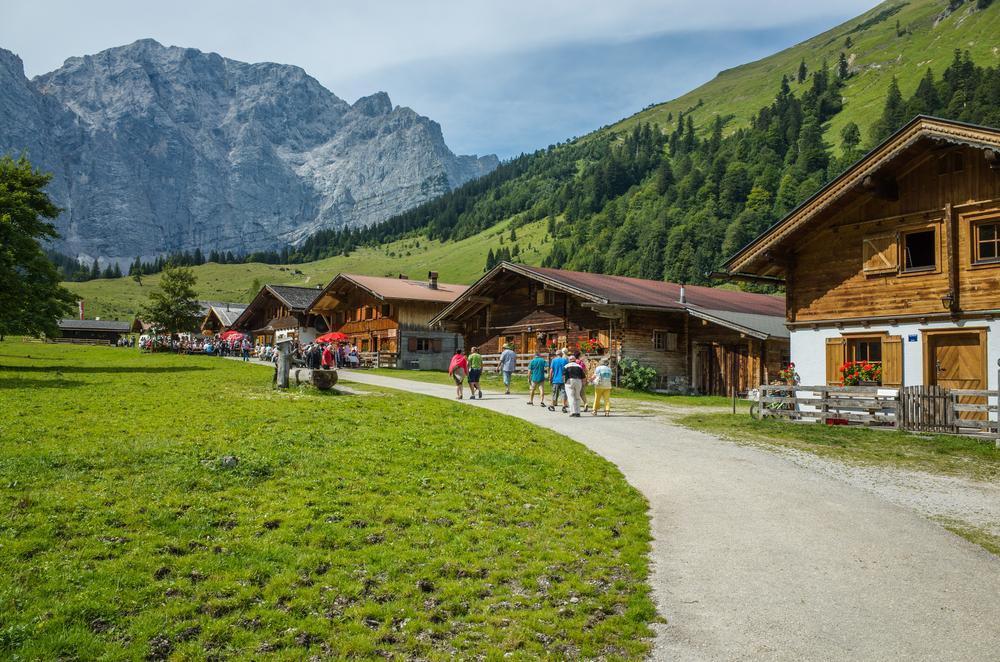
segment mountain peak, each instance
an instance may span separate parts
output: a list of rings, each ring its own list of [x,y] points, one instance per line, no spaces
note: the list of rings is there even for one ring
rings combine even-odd
[[[371,95],[359,98],[352,106],[353,109],[367,116],[372,117],[391,113],[393,109],[393,105],[388,94],[382,90]]]

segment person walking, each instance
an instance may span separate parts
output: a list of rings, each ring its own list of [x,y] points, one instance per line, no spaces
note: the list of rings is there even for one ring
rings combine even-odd
[[[581,395],[586,374],[585,370],[578,360],[579,358],[579,351],[573,354],[573,360],[569,361],[564,368],[564,376],[569,399],[570,413],[570,417],[580,417],[582,399]]]
[[[321,357],[321,365],[324,370],[328,370],[334,367],[334,358],[333,354],[330,349],[329,344],[324,344],[323,347]]]
[[[516,360],[517,358],[512,345],[508,343],[500,355],[498,369],[502,375],[506,395],[510,395],[510,387],[512,375],[516,369]]]
[[[597,416],[599,407],[604,403],[604,415],[609,417],[611,406],[612,371],[609,365],[609,361],[607,357],[603,357],[594,371],[594,375],[591,382],[594,386],[593,415]]]
[[[565,395],[565,381],[564,370],[568,362],[564,348],[557,357],[550,362],[550,379],[552,386],[552,393],[549,407],[549,411],[554,411],[559,401],[560,394]],[[563,413],[568,412],[565,403],[562,409]]]
[[[471,392],[471,398],[475,400],[478,391],[478,399],[483,399],[483,393],[480,384],[481,375],[483,367],[483,358],[478,352],[478,347],[472,347],[467,357],[468,367],[468,381]]]
[[[450,362],[448,373],[455,382],[457,390],[457,399],[463,399],[463,383],[469,368],[467,359],[460,347],[456,351]]]
[[[242,361],[244,362],[248,362],[250,353],[251,345],[250,340],[246,337],[244,337],[241,343]]]
[[[529,370],[530,388],[528,405],[532,405],[536,391],[540,391],[540,405],[545,408],[545,392],[544,385],[548,367],[548,363],[542,356],[541,351],[537,351],[534,357],[529,364]]]

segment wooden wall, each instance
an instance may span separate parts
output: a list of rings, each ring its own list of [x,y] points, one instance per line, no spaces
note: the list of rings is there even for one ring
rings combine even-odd
[[[903,166],[897,181],[899,199],[891,202],[866,193],[827,210],[800,237],[787,279],[788,320],[795,322],[880,316],[949,313],[949,305],[941,299],[949,293],[951,277],[955,282],[961,311],[1000,309],[1000,264],[972,266],[971,223],[983,218],[1000,217],[1000,172],[991,169],[979,149],[957,148],[930,150]],[[924,273],[902,273],[897,269],[878,274],[863,271],[865,239],[923,228],[937,228],[938,255],[937,269]],[[955,261],[954,275],[949,275],[950,259]],[[896,238],[899,262],[904,258]],[[962,162],[961,171],[954,168],[958,159]]]

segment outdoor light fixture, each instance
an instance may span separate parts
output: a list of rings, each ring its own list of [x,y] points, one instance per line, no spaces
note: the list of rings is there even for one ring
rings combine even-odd
[[[942,296],[941,299],[942,305],[948,308],[950,308],[954,300],[954,296],[950,293],[949,293]]]

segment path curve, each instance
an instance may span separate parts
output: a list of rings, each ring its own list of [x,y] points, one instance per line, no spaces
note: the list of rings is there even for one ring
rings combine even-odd
[[[919,516],[862,490],[799,466],[780,455],[728,442],[651,417],[624,415],[575,419],[525,404],[523,396],[487,394],[483,400],[461,402],[521,418],[573,438],[610,460],[649,501],[653,539],[650,583],[657,606],[667,623],[655,626],[654,660],[1000,660],[1000,559]],[[453,400],[453,387],[345,370],[341,379]]]

